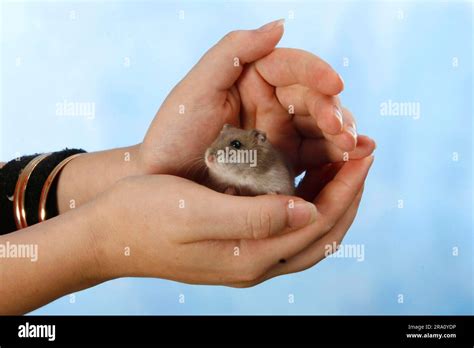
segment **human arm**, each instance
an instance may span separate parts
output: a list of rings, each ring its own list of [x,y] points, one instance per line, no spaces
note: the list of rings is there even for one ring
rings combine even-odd
[[[33,226],[8,234],[0,236],[0,247],[5,251],[0,260],[0,314],[23,314],[39,307],[59,297],[69,293],[90,287],[104,281],[97,267],[96,252],[100,234],[94,233],[92,226],[93,207],[89,204],[80,208]],[[22,257],[14,256],[13,250],[30,250]]]
[[[162,175],[129,177],[114,184],[111,188],[88,203],[43,223],[0,237],[0,245],[34,244],[38,246],[38,257],[36,263],[24,258],[0,257],[0,314],[18,314],[28,312],[66,294],[84,289],[114,278],[130,276],[156,277],[197,284],[216,284],[240,287],[252,286],[272,277],[304,269],[324,258],[325,243],[340,242],[355,217],[363,184],[372,161],[370,157],[345,163],[335,176],[314,198],[316,208],[297,197],[270,195],[255,197],[239,197],[218,193],[188,180],[172,176]]]

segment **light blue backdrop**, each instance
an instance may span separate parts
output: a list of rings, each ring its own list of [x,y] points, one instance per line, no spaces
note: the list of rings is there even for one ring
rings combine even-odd
[[[167,94],[207,49],[228,31],[240,28],[253,28],[275,19],[286,17],[286,33],[279,46],[298,47],[315,53],[331,63],[343,75],[346,85],[342,98],[358,118],[359,131],[377,139],[376,159],[369,177],[359,215],[343,243],[364,247],[364,260],[359,262],[354,258],[331,258],[302,273],[277,278],[250,289],[186,285],[157,279],[119,279],[76,294],[62,298],[34,312],[38,314],[426,314],[473,314],[472,127],[473,5],[466,2],[292,2],[270,1],[202,2],[100,1],[22,2],[1,0],[1,126],[0,159],[7,160],[19,155],[77,146],[92,151],[137,143],[141,140],[155,112]],[[58,116],[55,107],[63,101],[95,103],[95,117]],[[386,115],[382,107],[390,102],[409,103],[419,108],[419,114],[406,112],[402,115]],[[185,303],[178,302],[182,293]]]

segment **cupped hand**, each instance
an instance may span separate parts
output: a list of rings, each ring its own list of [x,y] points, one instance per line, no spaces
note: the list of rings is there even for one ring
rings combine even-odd
[[[374,141],[365,136],[357,136],[355,120],[350,111],[342,107],[337,96],[343,89],[342,79],[327,63],[311,53],[296,49],[274,48],[283,35],[283,22],[276,21],[256,30],[242,30],[229,33],[205,54],[195,66],[171,92],[158,111],[139,149],[139,169],[144,174],[158,173],[171,174],[196,179],[195,175],[203,165],[202,158],[206,148],[215,138],[226,122],[246,129],[257,128],[266,132],[270,141],[287,155],[297,173],[329,163],[368,156],[375,148]]]
[[[325,244],[340,240],[351,224],[357,209],[363,184],[372,161],[372,156],[359,160],[352,160],[343,164],[335,176],[310,203],[300,198],[280,195],[266,195],[255,197],[241,197],[222,194],[183,178],[166,175],[154,175],[129,177],[120,181],[91,203],[96,216],[90,220],[96,240],[95,253],[102,273],[108,278],[127,276],[156,277],[197,284],[218,284],[239,287],[251,286],[276,275],[299,271],[317,262],[324,257]],[[310,189],[305,194],[311,194]]]

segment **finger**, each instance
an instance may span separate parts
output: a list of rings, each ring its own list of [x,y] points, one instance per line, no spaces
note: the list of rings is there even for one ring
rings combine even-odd
[[[323,133],[326,139],[327,139],[341,149],[346,151],[350,151],[354,150],[357,145],[358,138],[357,136],[356,125],[352,113],[346,108],[342,108],[344,125],[343,126],[343,132],[335,135],[324,132]]]
[[[299,155],[301,166],[304,168],[316,168],[327,163],[346,161],[350,159],[358,159],[366,157],[373,153],[376,147],[376,144],[374,140],[364,135],[360,135],[358,138],[358,143],[354,150],[350,151],[343,151],[333,143],[324,138],[315,139],[309,138],[304,139],[300,146]]]
[[[296,84],[300,84],[322,94],[333,95],[339,94],[343,89],[343,82],[341,78],[333,68],[327,63],[318,57],[308,52],[302,50],[286,48],[278,48],[263,58],[256,61],[255,66],[260,75],[270,84],[277,87],[284,86],[288,86]]]
[[[181,241],[188,242],[216,239],[261,239],[284,233],[301,228],[313,222],[316,216],[316,209],[314,205],[297,197],[293,197],[278,195],[264,195],[253,197],[234,196],[212,192],[204,197],[200,197],[198,202],[187,208],[190,227],[181,234]],[[200,230],[196,230],[196,226],[200,226]]]
[[[284,20],[279,20],[270,23],[256,30],[241,30],[230,32],[205,54],[189,74],[187,83],[195,87],[199,86],[201,92],[220,90],[224,90],[231,87],[241,74],[244,64],[254,61],[270,53],[282,37]]]
[[[363,184],[374,157],[368,157],[363,159],[350,161],[345,163],[331,182],[328,183],[315,200],[316,207],[318,209],[314,223],[294,232],[276,236],[266,240],[254,240],[248,242],[250,246],[256,253],[259,257],[261,263],[265,263],[269,266],[277,262],[281,259],[289,259],[307,247],[316,240],[320,238],[334,227],[354,201]]]
[[[322,131],[319,127],[317,122],[314,117],[308,114],[307,115],[295,114],[292,120],[295,127],[299,134],[307,138],[312,138],[316,139],[326,137]]]
[[[305,96],[305,101],[308,107],[312,119],[316,121],[318,126],[323,133],[334,135],[341,134],[343,123],[343,117],[341,109],[341,105],[338,96],[329,96],[318,93],[311,90],[308,90]]]
[[[371,155],[362,159],[346,162],[331,182],[328,183],[316,198],[314,202],[318,210],[318,214],[316,222],[328,227],[328,229],[332,228],[345,211],[346,211],[362,187],[367,176],[369,170],[375,158]]]
[[[363,188],[362,188],[349,208],[331,231],[320,239],[316,241],[311,245],[300,253],[283,263],[280,263],[271,269],[264,277],[265,280],[276,276],[303,271],[313,266],[332,253],[336,251],[353,222],[356,216],[360,203],[363,192]]]
[[[278,87],[275,88],[275,94],[280,104],[290,113],[298,115],[308,115],[309,113],[308,109],[305,102],[304,96],[308,89],[307,87],[298,84],[294,84],[294,85]]]
[[[330,134],[339,134],[342,130],[343,118],[339,98],[335,96],[330,96],[316,92],[308,88],[301,85],[291,85],[293,86],[281,87],[276,88],[276,95],[281,105],[288,110],[293,111],[300,119],[303,118],[302,122],[297,124],[304,135],[312,137],[321,135],[320,130]]]

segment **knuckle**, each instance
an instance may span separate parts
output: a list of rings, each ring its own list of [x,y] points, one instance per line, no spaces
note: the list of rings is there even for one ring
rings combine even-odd
[[[233,283],[229,286],[231,287],[241,289],[250,287],[245,283]]]
[[[327,233],[332,230],[336,223],[335,219],[327,218],[323,220],[323,230],[326,234]]]
[[[239,283],[243,283],[252,282],[256,281],[261,275],[259,268],[255,264],[253,258],[247,258],[247,260],[239,262],[234,268],[234,280]]]
[[[227,33],[222,40],[222,41],[226,42],[230,42],[234,41],[237,37],[238,34],[236,30],[235,30]]]
[[[334,226],[335,222],[332,218],[330,218],[326,215],[321,214],[317,220],[317,227],[321,232],[323,235],[330,231]]]
[[[252,267],[248,272],[248,281],[252,282],[256,282],[261,277],[263,272],[262,271],[259,267]]]
[[[259,282],[249,281],[245,281],[241,282],[238,282],[230,284],[231,287],[243,289],[244,288],[249,288],[254,286],[258,284],[259,284]]]
[[[307,102],[308,108],[312,113],[317,114],[320,112],[322,103],[322,98],[314,93],[312,90],[308,90],[307,95]]]
[[[269,237],[271,234],[271,229],[272,225],[271,218],[271,214],[262,206],[255,210],[250,208],[247,215],[247,228],[248,234],[251,238],[256,239],[261,239]]]
[[[352,192],[354,189],[351,185],[344,180],[340,178],[336,177],[333,180],[333,182],[337,184],[343,190],[344,190],[348,192]]]
[[[257,282],[261,275],[261,273],[258,269],[254,268],[248,270],[244,277],[243,276],[243,281],[248,283],[252,283]]]
[[[236,31],[232,31],[226,34],[223,39],[224,42],[234,42],[238,39],[240,35],[240,31],[234,30]]]

